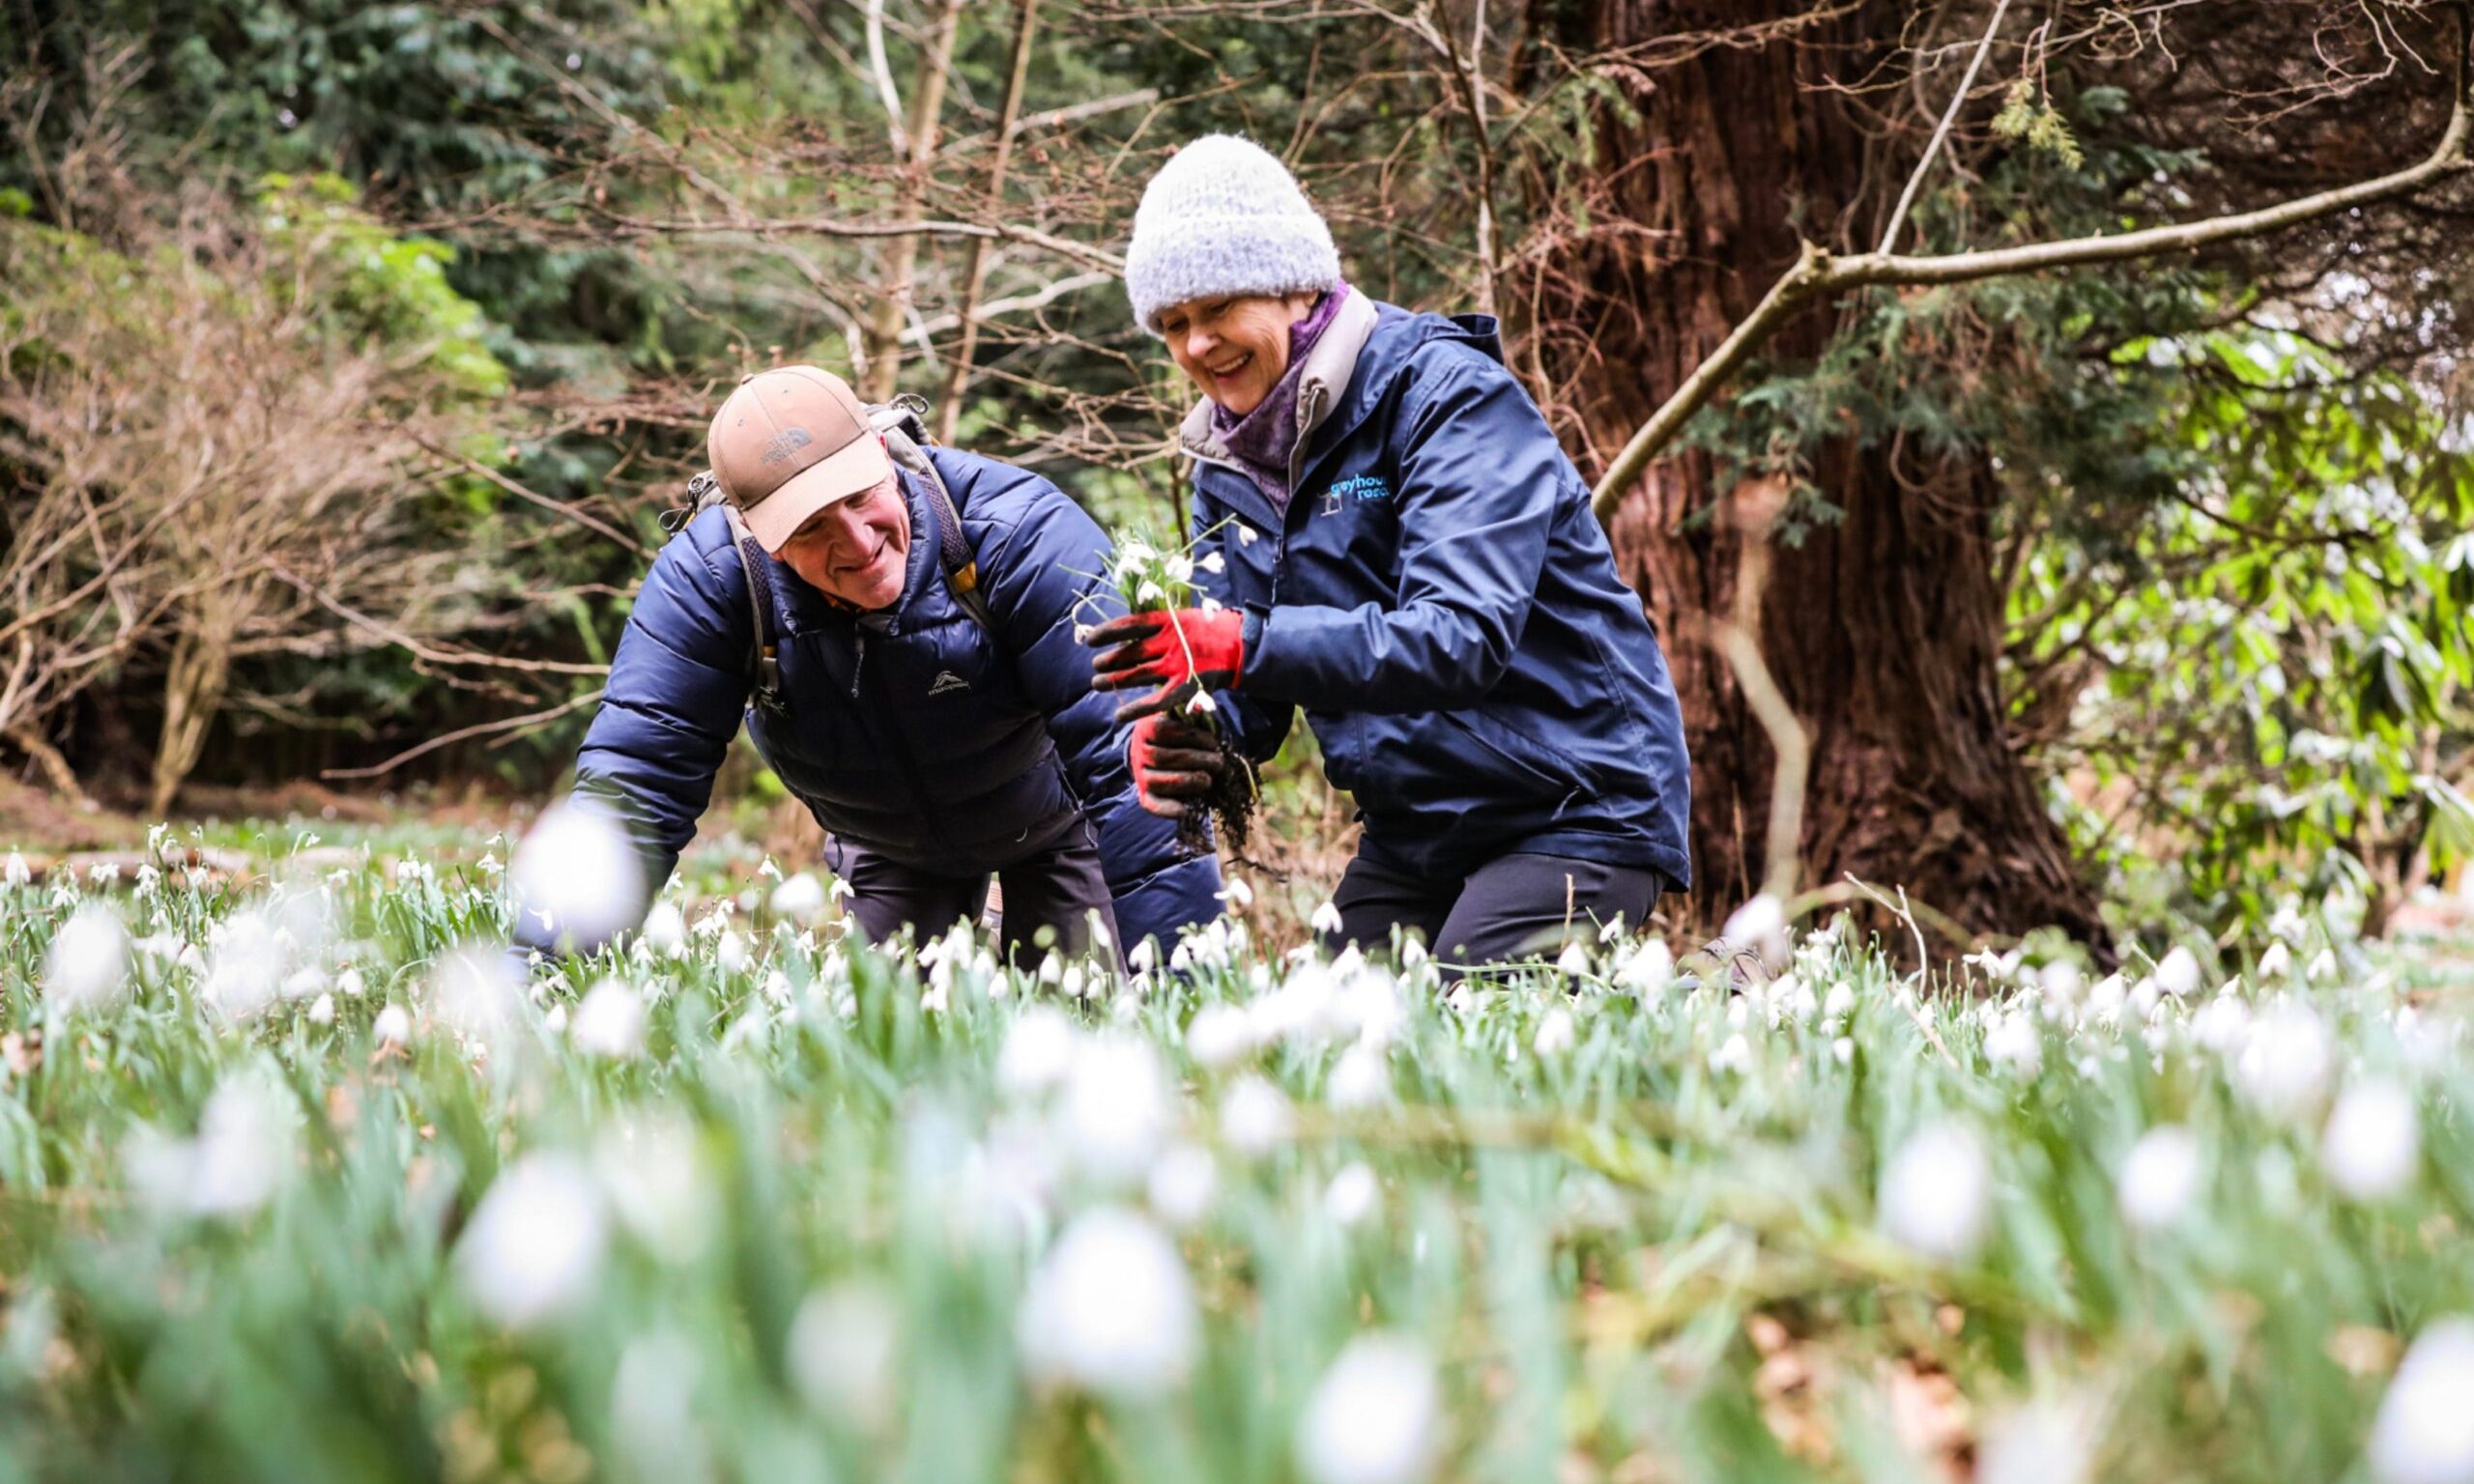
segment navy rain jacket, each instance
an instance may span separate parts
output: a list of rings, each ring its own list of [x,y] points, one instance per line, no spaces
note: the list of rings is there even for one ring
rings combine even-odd
[[[954,597],[938,558],[929,492],[902,471],[913,530],[903,595],[889,610],[864,615],[840,608],[771,557],[782,715],[752,705],[754,635],[745,573],[721,508],[706,509],[664,546],[641,590],[616,654],[605,697],[577,759],[578,791],[611,801],[646,847],[649,880],[665,882],[708,801],[714,777],[743,713],[758,752],[835,840],[920,869],[954,875],[999,869],[1092,827],[1126,946],[1219,916],[1217,859],[1180,855],[1172,823],[1139,808],[1127,765],[1128,731],[1113,723],[1115,698],[1091,691],[1092,667],[1073,629],[1123,611],[1106,583],[1111,545],[1090,517],[1047,479],[994,461],[937,446],[927,450],[961,512],[995,633],[980,625]]]
[[[1346,385],[1307,443],[1284,518],[1243,472],[1221,463],[1196,463],[1194,532],[1226,558],[1224,574],[1197,573],[1196,584],[1248,614],[1244,670],[1219,713],[1248,756],[1267,761],[1303,705],[1334,785],[1351,791],[1365,820],[1365,850],[1419,874],[1450,879],[1505,854],[1531,851],[1656,870],[1686,888],[1689,772],[1679,709],[1662,653],[1635,594],[1621,581],[1584,483],[1530,397],[1504,365],[1494,320],[1448,318],[1383,305]]]

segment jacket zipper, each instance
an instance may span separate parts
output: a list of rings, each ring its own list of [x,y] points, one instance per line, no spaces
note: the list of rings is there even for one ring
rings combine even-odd
[[[895,743],[891,749],[911,797],[913,809],[938,850],[949,857],[958,855],[931,804],[924,781],[880,683],[870,682],[868,701],[859,707],[863,725],[887,736]],[[853,700],[859,700],[866,654],[865,629],[854,624]]]

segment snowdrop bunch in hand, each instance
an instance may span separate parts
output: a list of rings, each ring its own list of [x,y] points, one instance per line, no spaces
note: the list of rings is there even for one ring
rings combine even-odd
[[[644,912],[647,893],[643,868],[626,829],[610,808],[587,797],[574,797],[545,812],[517,850],[508,879],[523,930],[550,938],[563,949],[590,951],[635,924]]]

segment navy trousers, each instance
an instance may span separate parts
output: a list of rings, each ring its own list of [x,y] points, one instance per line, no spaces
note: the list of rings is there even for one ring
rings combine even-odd
[[[993,871],[1001,892],[1000,946],[1008,961],[1026,967],[1037,965],[1050,946],[1077,957],[1090,949],[1092,914],[1096,913],[1112,945],[1119,943],[1111,898],[1089,829],[1077,824],[1057,843]],[[976,922],[987,909],[992,872],[946,874],[890,861],[860,848],[835,843],[827,852],[829,866],[852,889],[848,905],[863,935],[873,942],[883,942],[907,925],[917,944],[942,935],[957,922]]]
[[[1472,965],[1556,956],[1571,937],[1595,937],[1599,927],[1620,914],[1628,928],[1642,925],[1668,881],[1657,870],[1534,853],[1508,853],[1462,877],[1427,880],[1361,850],[1345,870],[1333,899],[1341,918],[1338,932],[1325,935],[1325,948],[1335,952],[1350,942],[1370,953],[1389,950],[1395,927],[1420,936],[1440,960]]]

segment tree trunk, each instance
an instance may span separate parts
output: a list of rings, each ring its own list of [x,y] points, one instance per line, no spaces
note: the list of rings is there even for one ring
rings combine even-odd
[[[182,630],[174,644],[165,682],[163,721],[152,768],[147,818],[154,821],[166,818],[179,788],[196,764],[221,702],[229,677],[232,642],[237,632],[237,612],[209,598]]]
[[[1814,744],[1799,848],[1802,883],[1826,886],[1848,875],[1907,892],[1972,932],[2011,933],[2049,923],[2093,938],[2101,924],[2028,762],[2011,746],[1998,671],[2005,603],[1992,542],[1999,483],[1987,457],[1860,446],[1853,437],[1819,448],[1807,473],[1844,517],[1779,547],[1762,608],[1762,655]],[[1899,36],[1900,8],[1877,3],[1748,47],[1719,46],[1625,84],[1641,118],[1631,128],[1602,108],[1590,230],[1559,241],[1530,313],[1539,375],[1565,402],[1600,467],[1798,257],[1798,227],[1835,249],[1869,247],[1901,181],[1866,180],[1866,135],[1844,98],[1810,84],[1879,76]],[[1707,455],[1682,452],[1654,464],[1610,525],[1617,558],[1666,640],[1694,761],[1693,847],[1698,915],[1714,920],[1760,887],[1772,749],[1708,631],[1733,598],[1740,542],[1711,509],[1722,497]],[[1801,0],[1619,0],[1565,11],[1565,40],[1596,50],[1811,13]],[[1790,364],[1817,355],[1832,328],[1826,310],[1785,329],[1768,354]]]

